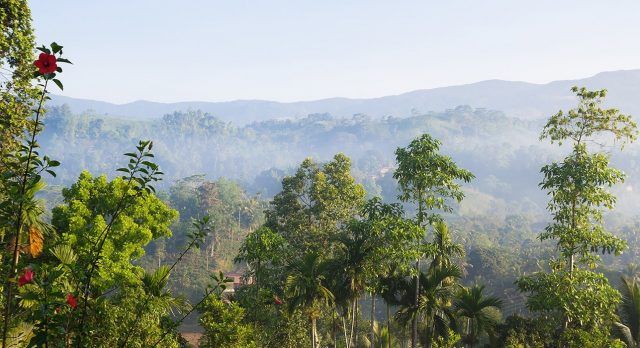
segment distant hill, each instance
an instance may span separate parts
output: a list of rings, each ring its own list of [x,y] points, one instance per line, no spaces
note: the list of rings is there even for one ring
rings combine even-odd
[[[329,113],[338,117],[349,117],[355,114],[366,114],[375,118],[387,116],[403,117],[433,111],[440,111],[460,105],[470,105],[476,108],[484,108],[503,111],[507,116],[525,119],[533,119],[545,117],[561,108],[574,105],[575,99],[569,91],[570,87],[576,85],[596,89],[605,88],[609,90],[608,102],[626,113],[640,115],[640,70],[621,70],[623,71],[603,72],[591,77],[576,80],[556,81],[544,84],[497,80],[489,80],[470,84],[414,91],[397,95],[366,99],[333,98],[320,100],[286,103],[258,100],[243,100],[224,102],[195,102],[161,103],[146,101],[140,101],[124,104],[118,104],[59,96],[54,96],[49,105],[69,105],[71,111],[77,113],[91,109],[97,114],[130,119],[145,119],[158,118],[166,114],[190,109],[203,111],[215,115],[221,120],[239,125],[279,118],[300,118],[315,113]]]

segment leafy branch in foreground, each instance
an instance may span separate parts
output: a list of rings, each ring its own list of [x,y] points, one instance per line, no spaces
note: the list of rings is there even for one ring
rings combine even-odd
[[[204,295],[200,301],[194,305],[193,305],[191,309],[179,319],[177,321],[173,322],[171,328],[176,328],[194,311],[200,308],[200,307],[209,297],[213,295],[217,296],[221,296],[227,288],[226,283],[232,282],[233,279],[226,277],[222,272],[217,273],[219,274],[214,274],[211,276],[212,282],[208,285]],[[150,348],[153,348],[159,345],[166,337],[171,331],[166,329],[161,336]]]
[[[136,153],[125,153],[125,156],[129,157],[129,162],[126,167],[117,169],[117,171],[126,173],[122,177],[126,182],[125,188],[122,196],[112,212],[103,215],[109,216],[110,220],[98,237],[90,252],[90,256],[86,273],[83,280],[78,284],[82,291],[82,315],[80,321],[80,327],[85,328],[91,284],[94,273],[100,261],[104,244],[108,237],[114,223],[122,212],[126,208],[133,203],[133,199],[144,192],[149,193],[155,192],[155,188],[150,184],[160,180],[163,173],[159,169],[158,165],[149,160],[155,156],[151,153],[153,145],[152,141],[140,141]],[[83,335],[79,335],[77,345],[81,348]]]
[[[163,284],[170,274],[171,272],[182,259],[186,253],[195,248],[200,248],[211,229],[211,224],[209,215],[202,218],[202,219],[193,221],[194,230],[188,234],[189,243],[180,254],[173,264],[164,271],[162,277],[157,281]],[[149,292],[147,293],[143,302],[138,308],[134,319],[126,325],[127,330],[125,333],[123,342],[119,346],[124,348],[131,337],[137,333],[138,326],[140,317],[147,308],[148,303],[154,294]]]
[[[11,226],[13,231],[8,235],[10,254],[9,268],[5,276],[5,294],[4,319],[2,335],[2,345],[6,348],[9,323],[13,315],[15,275],[19,267],[20,247],[25,225],[25,209],[34,206],[34,196],[41,184],[41,173],[46,172],[55,177],[55,173],[51,168],[57,167],[60,163],[45,156],[41,160],[38,151],[37,135],[42,131],[43,125],[41,118],[44,113],[44,102],[49,99],[49,92],[48,87],[49,81],[53,81],[62,90],[62,84],[56,77],[56,73],[62,73],[62,68],[57,65],[58,62],[71,63],[66,59],[62,58],[62,47],[54,42],[49,49],[43,46],[38,48],[41,52],[38,59],[33,64],[39,69],[32,74],[40,89],[36,110],[33,110],[33,118],[27,123],[24,144],[21,145],[16,153],[7,155],[8,159],[4,161],[8,168],[3,172],[2,187],[5,191],[0,202],[0,209],[2,210],[0,227]],[[28,99],[25,103],[29,103]]]

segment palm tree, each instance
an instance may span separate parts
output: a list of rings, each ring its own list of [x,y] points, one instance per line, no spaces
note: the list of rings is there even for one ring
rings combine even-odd
[[[387,318],[386,323],[386,327],[388,334],[388,348],[391,348],[392,344],[391,329],[390,327],[391,323],[391,305],[399,305],[400,303],[398,296],[401,290],[402,277],[397,274],[394,269],[389,271],[387,275],[379,279],[380,292],[380,296],[381,296],[386,305]]]
[[[615,326],[618,336],[626,343],[627,347],[640,347],[640,284],[638,284],[638,280],[635,278],[622,277],[620,291],[622,295],[622,302],[619,308],[619,316],[622,322],[616,322]]]
[[[138,335],[138,330],[141,316],[152,308],[159,311],[165,315],[169,314],[174,315],[174,310],[181,312],[185,311],[188,307],[186,298],[182,296],[173,296],[171,292],[167,289],[168,279],[171,270],[170,267],[163,265],[153,271],[144,271],[141,279],[143,291],[146,295],[140,303],[136,305],[136,312],[133,320],[128,323],[129,325],[121,338],[120,347],[127,347],[127,344]],[[143,329],[141,333],[140,341],[148,343],[146,333]],[[121,301],[129,301],[126,296],[122,298],[117,299]]]
[[[371,259],[376,249],[375,237],[371,232],[368,222],[358,221],[352,221],[347,232],[342,234],[337,237],[338,257],[332,261],[332,269],[339,278],[339,285],[343,288],[340,292],[345,294],[350,302],[351,308],[351,328],[347,346],[357,345],[357,336],[355,336],[355,344],[351,344],[354,340],[354,334],[357,328],[358,308],[358,302],[365,289],[367,279],[370,274]]]
[[[462,288],[454,302],[454,307],[459,318],[466,321],[466,332],[464,333],[463,340],[469,347],[473,347],[479,340],[480,336],[485,332],[491,334],[498,323],[500,319],[500,308],[503,302],[496,297],[484,295],[484,286],[475,285],[470,288]]]
[[[455,314],[451,305],[451,302],[458,288],[458,284],[447,280],[461,278],[461,271],[456,265],[451,265],[425,272],[421,272],[419,276],[419,300],[417,306],[414,304],[413,295],[413,289],[415,289],[415,278],[403,282],[400,301],[401,303],[401,308],[396,315],[397,319],[402,323],[406,324],[416,318],[420,319],[427,324],[427,329],[426,335],[427,343],[431,343],[435,338],[440,336],[445,337],[449,334],[449,329],[455,329],[456,325]]]
[[[364,347],[369,348],[388,348],[390,340],[389,342],[390,337],[388,327],[380,325],[377,321],[373,323],[373,341],[369,337],[364,337]]]
[[[181,296],[173,296],[171,292],[166,289],[168,283],[170,270],[169,266],[162,266],[151,272],[145,271],[142,277],[142,282],[145,292],[150,298],[152,302],[166,312],[170,312],[176,309],[181,311],[187,308],[185,298]]]
[[[433,259],[430,265],[430,269],[446,267],[452,264],[451,258],[457,256],[459,257],[464,255],[464,247],[460,244],[455,243],[452,241],[451,234],[446,223],[443,221],[437,221],[433,223],[434,229],[434,241],[428,244],[431,246],[429,256]]]
[[[311,326],[311,335],[312,347],[315,348],[319,345],[318,338],[316,321],[321,312],[323,304],[328,305],[334,300],[334,296],[326,286],[326,263],[322,261],[320,254],[316,252],[309,252],[303,256],[301,261],[292,263],[289,270],[289,274],[285,282],[285,289],[289,311],[293,312],[297,309],[301,309],[308,315]]]

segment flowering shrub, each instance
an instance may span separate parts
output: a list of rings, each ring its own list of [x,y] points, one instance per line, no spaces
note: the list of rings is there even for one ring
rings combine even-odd
[[[40,157],[37,136],[42,129],[43,104],[48,98],[50,82],[63,89],[59,76],[63,71],[61,63],[72,63],[63,56],[63,46],[53,43],[47,47],[38,47],[39,55],[32,63],[33,77],[39,90],[35,112],[24,132],[23,146],[8,156],[7,166],[0,169],[0,239],[9,241],[7,250],[2,252],[4,285],[2,347],[41,346],[50,347],[142,347],[178,347],[176,327],[203,302],[190,306],[183,299],[174,297],[165,289],[170,272],[189,249],[199,247],[207,234],[209,222],[207,217],[195,223],[186,248],[171,267],[163,266],[151,274],[132,262],[144,255],[144,247],[154,239],[171,236],[170,225],[177,218],[177,213],[155,196],[154,184],[164,175],[153,161],[152,141],[140,141],[134,152],[124,154],[128,164],[116,170],[123,175],[110,181],[105,176],[93,177],[87,172],[81,174],[76,184],[63,191],[64,203],[54,209],[51,223],[44,221],[42,204],[34,197],[44,185],[42,174],[56,175],[54,170],[60,163],[45,156]],[[221,274],[214,281],[204,298],[223,288],[227,279]],[[183,311],[188,313],[176,323],[170,316]]]
[[[40,53],[38,60],[35,61],[34,64],[37,67],[40,74],[45,75],[50,74],[56,72],[57,68],[58,68],[57,64],[57,60],[55,55],[46,53],[42,52],[44,53]]]

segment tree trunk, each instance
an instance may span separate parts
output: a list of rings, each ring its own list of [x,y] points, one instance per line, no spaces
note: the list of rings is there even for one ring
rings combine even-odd
[[[349,337],[348,348],[351,348],[353,343],[354,338],[355,324],[356,301],[356,300],[352,300],[351,313],[351,329],[349,335]]]
[[[374,348],[375,346],[374,341],[375,343],[374,321],[375,323],[375,300],[376,302],[375,296],[372,292],[371,294],[371,308],[370,321],[371,319],[370,327],[371,347]]]
[[[313,317],[311,319],[311,332],[312,348],[317,348],[316,331],[316,319],[317,318]]]
[[[354,342],[354,348],[357,348],[358,346],[358,314],[359,304],[357,299],[356,298],[355,305],[355,313],[354,311],[355,323]]]
[[[472,348],[473,348],[474,342],[473,344],[474,338],[472,334],[471,322],[471,318],[467,318],[467,334],[469,338],[469,347]]]
[[[349,336],[347,332],[347,328],[346,323],[345,316],[342,316],[343,329],[345,340],[345,347],[348,348],[349,348]],[[348,314],[348,311],[347,312]]]
[[[412,321],[412,325],[411,346],[413,348],[417,348],[418,324],[418,317],[419,316],[415,315]],[[417,308],[419,300],[419,291],[420,287],[419,283],[420,261],[418,258],[416,261],[416,270],[418,273],[416,276],[416,283],[414,299],[414,304]]]
[[[336,316],[339,314],[337,313],[339,312],[335,311],[331,313],[331,335],[333,338],[333,348],[337,348],[338,346],[338,334],[336,328]]]
[[[386,304],[386,313],[387,311],[386,317],[387,321],[388,339],[388,348],[391,348],[392,346],[392,338],[390,326],[390,306],[388,302]]]
[[[427,318],[426,322],[427,326],[427,337],[426,348],[430,348],[432,347],[432,343],[434,339],[434,332],[433,327],[434,315],[428,315]]]
[[[416,314],[412,321],[412,333],[411,340],[412,348],[417,348],[418,328],[418,318]],[[420,228],[422,228],[424,223],[423,219],[424,215],[423,202],[421,198],[422,196],[422,190],[418,189],[418,197],[420,197],[418,201],[418,223]],[[415,291],[414,304],[416,307],[418,306],[420,285],[419,286],[420,266],[420,261],[419,257],[416,261],[416,272],[417,270],[416,279],[416,286]],[[421,243],[424,237],[424,230],[420,242]]]
[[[402,328],[402,345],[401,343],[402,348],[406,348],[407,341],[406,332],[406,325],[403,325]]]

